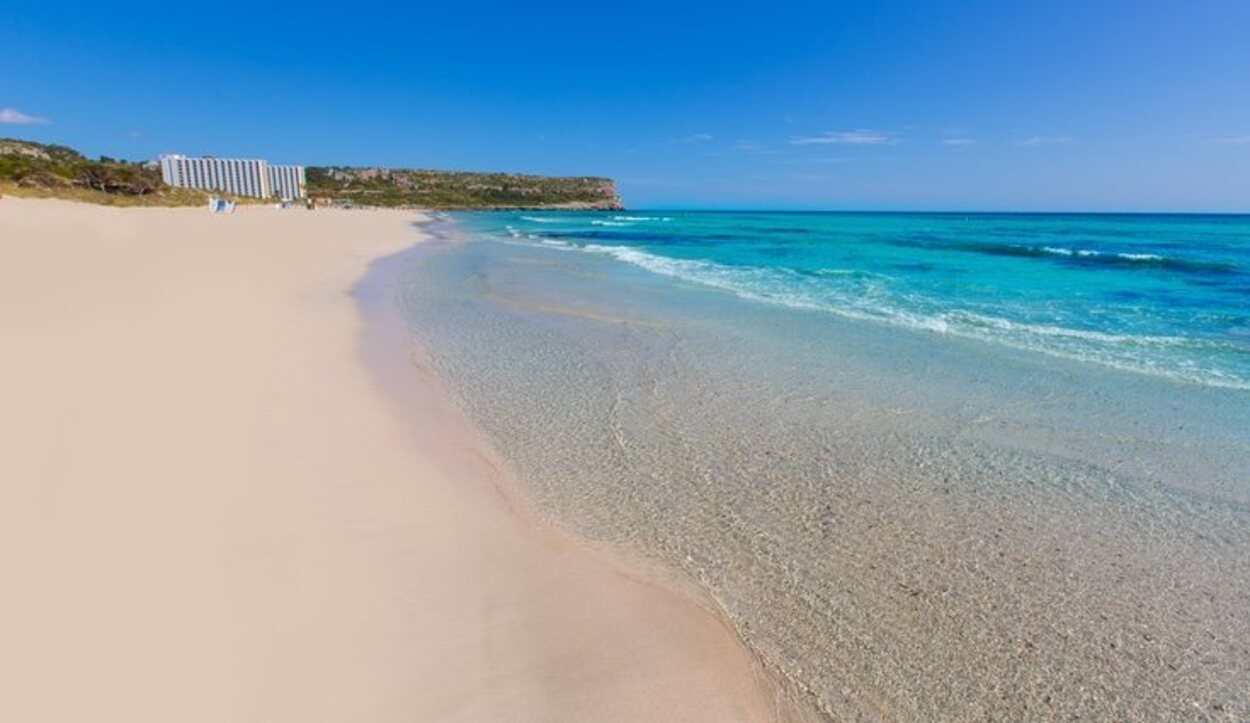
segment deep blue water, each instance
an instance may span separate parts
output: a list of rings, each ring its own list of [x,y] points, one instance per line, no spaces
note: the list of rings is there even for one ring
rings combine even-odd
[[[526,212],[475,214],[464,219],[478,233],[517,242],[612,256],[656,273],[730,291],[746,299],[969,338],[1204,385],[1250,390],[1250,216],[1168,215],[947,214],[715,212],[663,212],[616,213]]]

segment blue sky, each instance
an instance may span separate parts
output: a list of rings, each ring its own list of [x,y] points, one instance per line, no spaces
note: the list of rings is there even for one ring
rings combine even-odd
[[[0,4],[0,135],[66,143],[92,154],[148,159],[162,152],[265,157],[277,162],[395,166],[613,176],[631,206],[875,209],[1250,210],[1250,1],[1230,0],[876,2],[506,3],[446,1],[438,3],[372,4],[262,3],[246,7],[190,3],[11,2]]]

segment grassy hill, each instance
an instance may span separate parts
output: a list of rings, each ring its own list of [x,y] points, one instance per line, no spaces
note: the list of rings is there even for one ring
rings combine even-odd
[[[69,147],[9,139],[0,139],[0,191],[17,196],[56,197],[112,205],[197,205],[205,202],[207,196],[204,192],[170,188],[163,183],[159,169],[154,164],[130,162],[103,157],[92,161]]]
[[[309,167],[307,171],[307,190],[310,197],[363,206],[410,207],[456,209],[517,208],[620,209],[622,204],[612,179],[593,177],[552,177],[514,174],[370,168],[328,167]]]

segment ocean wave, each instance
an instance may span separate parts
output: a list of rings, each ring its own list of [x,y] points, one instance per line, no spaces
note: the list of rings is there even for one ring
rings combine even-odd
[[[519,216],[520,219],[536,223],[565,223],[569,221],[569,219],[557,217],[527,216]]]
[[[802,272],[817,276],[848,276],[860,278],[873,278],[886,279],[891,277],[879,273],[858,269],[834,268],[818,268],[813,270]]]
[[[948,316],[972,326],[1000,330],[1008,332],[1046,337],[1052,337],[1093,342],[1110,345],[1132,345],[1148,347],[1190,347],[1215,346],[1210,342],[1205,342],[1177,336],[1159,335],[1138,335],[1118,334],[1035,323],[1031,324],[1016,322],[998,317],[960,310],[949,312]]]
[[[1099,252],[1085,249],[1071,249],[1063,247],[1057,247],[1045,246],[1041,249],[1046,253],[1063,256],[1094,256],[1099,255]]]
[[[629,243],[640,244],[679,244],[691,241],[692,237],[655,230],[660,227],[617,222],[617,227],[603,227],[602,223],[596,228],[584,228],[566,230],[552,228],[544,231],[545,235],[578,244],[602,242],[614,244]],[[692,238],[699,243],[720,242],[752,242],[757,240],[757,236],[739,233],[720,232],[705,234]]]
[[[991,256],[1030,258],[1050,258],[1068,264],[1091,267],[1119,267],[1125,269],[1158,269],[1197,274],[1215,274],[1234,273],[1240,270],[1238,266],[1228,262],[1170,256],[1147,252],[1116,252],[1091,249],[1044,245],[1039,246],[1014,243],[973,243],[962,241],[950,241],[940,238],[928,237],[916,238],[896,238],[888,242],[894,245],[936,251],[959,251]]]
[[[628,227],[638,223],[657,222],[670,222],[675,220],[671,217],[628,215],[615,215],[608,218],[597,218],[585,221],[585,217],[569,216],[547,216],[524,215],[517,217],[521,220],[534,223],[545,224],[561,224],[588,223],[595,226],[618,227]]]
[[[748,300],[831,314],[856,320],[887,323],[894,326],[1001,344],[1010,347],[1190,383],[1250,391],[1250,378],[1214,366],[1209,358],[1212,353],[1250,353],[1243,345],[1180,336],[1119,334],[1042,323],[1017,321],[973,311],[945,308],[935,300],[904,294],[889,288],[889,277],[843,269],[822,270],[825,281],[808,274],[780,268],[722,265],[710,261],[662,256],[632,247],[597,244],[575,244],[547,239],[548,247],[606,255],[652,272],[728,292]],[[841,276],[849,281],[845,286],[828,283],[829,279]]]
[[[1086,249],[1072,249],[1061,247],[1044,246],[1040,249],[1048,254],[1071,257],[1089,258],[1094,257],[1114,257],[1125,261],[1154,262],[1180,262],[1181,260],[1173,259],[1152,253],[1107,253]],[[1031,250],[1032,247],[1019,247]]]

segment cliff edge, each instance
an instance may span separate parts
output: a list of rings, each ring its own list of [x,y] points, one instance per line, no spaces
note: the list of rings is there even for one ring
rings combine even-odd
[[[619,210],[624,208],[614,182],[603,177],[554,177],[518,174],[374,168],[330,167],[308,167],[307,172],[307,193],[312,198],[337,204],[368,206],[456,209],[547,209]]]

